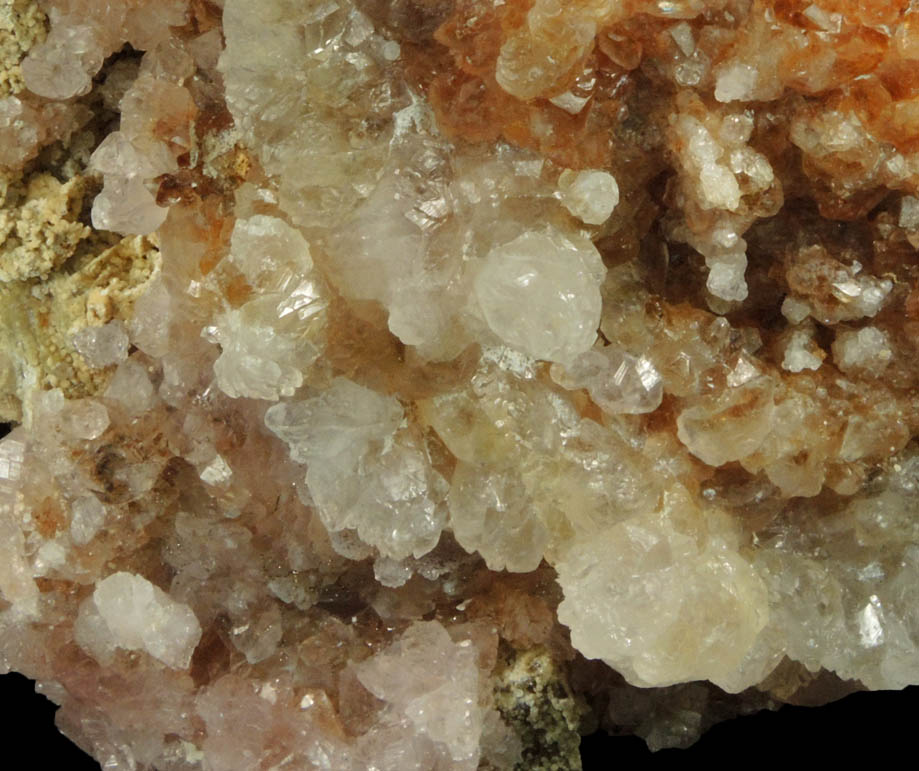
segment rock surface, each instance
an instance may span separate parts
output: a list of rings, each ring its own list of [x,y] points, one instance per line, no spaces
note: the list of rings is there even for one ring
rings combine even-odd
[[[821,703],[858,689],[891,689],[919,683],[919,428],[919,14],[907,0],[627,0],[259,0],[4,0],[0,5],[0,417],[11,429],[0,441],[0,671],[23,671],[59,704],[59,727],[107,769],[173,771],[579,769],[578,736],[596,728],[642,736],[652,749],[690,744],[714,721],[783,703]]]

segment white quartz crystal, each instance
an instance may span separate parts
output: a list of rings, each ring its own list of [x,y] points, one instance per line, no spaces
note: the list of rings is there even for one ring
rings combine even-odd
[[[118,366],[105,391],[105,396],[119,403],[130,412],[141,412],[149,408],[155,399],[155,392],[147,370],[141,363],[134,359],[127,359]]]
[[[747,263],[746,253],[741,252],[733,252],[706,259],[709,269],[709,273],[706,283],[707,289],[715,296],[728,301],[741,301],[747,298],[748,290],[745,278]]]
[[[138,147],[124,131],[115,131],[105,137],[90,157],[90,168],[95,172],[116,177],[149,178],[174,170],[175,162],[162,147],[157,145]]]
[[[70,521],[70,529],[71,537],[76,544],[84,545],[90,542],[99,531],[105,521],[105,509],[103,505],[95,495],[84,495],[77,499],[71,504]]]
[[[22,431],[18,431],[0,441],[0,591],[5,599],[11,603],[11,611],[14,616],[31,616],[38,611],[39,593],[30,564],[26,557],[23,531],[17,523],[16,500],[16,488],[20,480],[26,445]]]
[[[791,324],[799,324],[807,318],[811,311],[810,307],[807,302],[793,296],[787,296],[783,301],[781,307],[781,313]]]
[[[567,366],[552,365],[552,378],[565,388],[586,388],[592,399],[601,409],[610,414],[640,414],[654,411],[660,405],[663,395],[662,379],[655,367],[647,358],[634,356],[612,345],[599,349],[593,349],[580,355]]]
[[[297,341],[293,335],[278,334],[273,322],[277,319],[277,300],[270,297],[267,303],[248,303],[240,309],[227,311],[208,332],[211,340],[220,344],[223,351],[213,366],[219,388],[229,396],[256,398],[276,401],[280,396],[291,396],[304,380],[298,364]]]
[[[114,320],[100,327],[88,327],[77,333],[74,337],[74,345],[90,366],[97,368],[119,363],[127,358],[129,340],[124,323],[119,320]]]
[[[254,290],[254,297],[240,307],[226,310],[204,333],[209,340],[221,344],[221,354],[213,366],[218,385],[230,397],[244,396],[275,401],[282,396],[291,396],[303,381],[303,371],[317,358],[320,344],[311,333],[321,323],[327,304],[323,283],[315,271],[308,243],[300,232],[279,218],[262,215],[236,221],[231,239],[230,261]]]
[[[893,351],[887,334],[882,330],[872,326],[868,326],[858,330],[843,330],[838,333],[832,345],[833,361],[842,372],[869,371],[879,375],[893,358]]]
[[[825,355],[817,346],[814,340],[813,331],[809,329],[799,329],[793,331],[786,342],[782,364],[783,369],[793,372],[800,372],[804,370],[815,370],[819,368]]]
[[[84,399],[68,405],[69,409],[63,412],[60,425],[64,436],[87,440],[98,439],[110,425],[110,418],[107,408],[96,399]]]
[[[915,231],[919,230],[919,197],[906,195],[901,200],[899,219],[899,226],[911,231]]]
[[[570,114],[575,115],[579,114],[584,108],[590,100],[590,96],[580,96],[569,91],[554,97],[549,100],[552,104],[564,110]]]
[[[20,479],[25,446],[23,440],[10,437],[0,442],[0,485],[15,485]]]
[[[32,49],[22,65],[23,75],[30,90],[39,95],[56,99],[65,99],[87,93],[92,85],[92,77],[102,64],[103,56],[98,33],[91,25],[67,26],[61,25],[55,28],[45,41]]]
[[[459,463],[454,473],[448,498],[454,535],[463,547],[480,552],[491,569],[523,572],[535,569],[542,559],[550,539],[550,532],[539,506],[528,492],[526,483],[521,474],[512,468],[490,474],[472,463]]]
[[[670,34],[674,41],[685,56],[690,56],[693,52],[695,48],[695,42],[692,29],[688,23],[684,22],[680,22],[670,28]]]
[[[573,645],[587,657],[603,659],[637,686],[661,686],[686,680],[707,679],[731,690],[734,676],[766,621],[766,591],[750,564],[725,542],[713,538],[703,546],[657,516],[647,516],[622,523],[605,532],[603,537],[575,543],[557,566],[559,581],[566,595],[558,610],[559,620],[571,629]]]
[[[315,398],[272,406],[265,414],[266,426],[289,444],[292,459],[308,465],[306,483],[324,523],[331,531],[356,530],[361,539],[392,559],[402,559],[412,554],[419,557],[435,546],[445,522],[447,512],[443,502],[446,491],[445,481],[430,467],[423,450],[408,436],[396,434],[404,414],[396,398],[385,396],[343,378],[336,378],[328,389]]]
[[[309,463],[327,457],[339,456],[349,464],[354,463],[372,443],[381,441],[392,436],[403,418],[403,411],[397,399],[383,395],[343,378],[337,378],[326,392],[319,396],[303,401],[287,402],[273,406],[266,412],[265,424],[288,444],[292,459],[299,463]]]
[[[278,217],[263,215],[255,215],[248,218],[236,220],[231,237],[230,259],[239,268],[251,286],[263,289],[281,289],[285,283],[295,280],[292,274],[309,272],[313,267],[309,244],[300,232]]]
[[[180,669],[186,668],[201,635],[201,628],[192,610],[186,605],[175,601],[167,594],[142,576],[126,572],[119,572],[99,581],[91,597],[81,607],[77,623],[77,642],[95,655],[105,655],[115,648],[144,651],[168,666]]]
[[[703,204],[708,208],[719,208],[734,210],[739,207],[741,192],[735,176],[725,163],[724,147],[718,143],[703,123],[691,116],[684,115],[679,117],[676,129],[686,143],[685,152],[686,161],[694,170],[698,177],[698,186],[703,198]]]
[[[145,234],[153,232],[164,222],[168,212],[166,208],[157,205],[155,197],[140,177],[108,177],[102,191],[94,200],[92,212],[92,223],[95,228],[129,234]]]
[[[439,622],[416,622],[391,646],[355,667],[359,681],[375,696],[391,705],[398,715],[415,726],[417,730],[442,748],[443,760],[470,761],[470,771],[476,767],[479,754],[479,741],[483,726],[483,712],[479,704],[478,670],[476,666],[476,649],[470,639],[454,641]]]
[[[678,437],[694,455],[710,465],[719,466],[731,460],[738,460],[755,451],[762,443],[772,428],[772,418],[775,408],[773,397],[774,383],[767,377],[754,377],[724,391],[716,397],[709,396],[701,397],[695,404],[684,409],[677,418]]]
[[[105,405],[95,399],[67,400],[59,388],[37,393],[32,406],[33,423],[53,432],[59,440],[91,440],[99,438],[110,424],[109,413]]]
[[[754,66],[738,61],[733,61],[718,70],[716,77],[715,97],[719,102],[748,101],[754,98],[758,75],[757,70]]]

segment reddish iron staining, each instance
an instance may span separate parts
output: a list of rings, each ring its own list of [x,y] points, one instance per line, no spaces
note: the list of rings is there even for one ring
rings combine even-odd
[[[237,274],[230,279],[224,287],[224,292],[228,302],[232,308],[237,308],[243,305],[252,296],[252,288],[241,274]]]
[[[65,524],[65,516],[58,503],[54,498],[48,497],[38,504],[33,511],[32,515],[39,533],[46,538],[52,538]]]
[[[907,316],[911,321],[919,321],[919,287],[913,286],[906,298],[904,309]]]
[[[197,136],[203,136],[209,133],[218,133],[227,129],[233,125],[233,120],[229,111],[223,103],[210,103],[198,112],[195,121],[195,130]]]
[[[185,204],[190,204],[197,198],[197,194],[192,183],[188,180],[184,180],[178,175],[166,175],[161,181],[157,190],[156,198],[158,206],[167,206],[180,203]]]
[[[440,47],[403,45],[407,78],[427,91],[441,128],[449,136],[471,142],[492,142],[500,138],[515,145],[537,151],[561,165],[573,168],[609,165],[613,154],[609,137],[626,90],[635,84],[627,75],[647,62],[672,57],[671,21],[637,14],[598,32],[593,52],[558,87],[559,94],[577,85],[578,72],[592,69],[596,80],[587,94],[592,98],[576,116],[541,98],[524,103],[504,91],[494,79],[499,51],[511,32],[522,26],[532,3],[522,0],[499,5],[461,0],[433,35]],[[800,0],[780,0],[767,4],[776,20],[787,25],[782,32],[752,32],[745,43],[742,36],[726,50],[719,47],[719,32],[708,34],[708,51],[715,63],[746,45],[776,49],[780,58],[778,73],[787,88],[832,99],[851,96],[865,125],[903,152],[915,152],[919,146],[919,108],[911,102],[919,92],[919,68],[904,58],[880,27],[898,22],[909,5],[903,1],[873,3],[826,2],[819,7],[828,14],[844,14],[841,30],[828,34],[810,14],[814,4]],[[861,216],[868,205],[826,201],[826,216]],[[794,28],[804,35],[804,44],[786,45],[787,33]],[[690,21],[694,34],[699,35],[698,19]]]
[[[429,47],[405,47],[406,66],[410,80],[426,90],[441,129],[449,136],[471,142],[492,142],[503,139],[517,146],[535,150],[561,165],[573,168],[601,167],[609,164],[611,151],[609,108],[594,109],[591,104],[575,116],[543,99],[523,102],[504,91],[495,80],[495,67],[501,47],[509,33],[523,24],[531,3],[516,1],[497,6],[464,0],[455,5],[453,13],[435,32],[434,38],[442,47],[432,52]],[[578,73],[585,69],[597,69],[601,80],[609,81],[616,71],[622,72],[604,53],[598,52],[572,71],[570,79],[559,92],[576,85]],[[621,84],[615,82],[613,91],[621,91]]]

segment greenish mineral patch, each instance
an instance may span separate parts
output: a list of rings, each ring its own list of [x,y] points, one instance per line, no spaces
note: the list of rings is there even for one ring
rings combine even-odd
[[[520,737],[523,746],[522,757],[514,771],[581,771],[582,765],[579,750],[580,736],[579,727],[586,709],[574,698],[563,673],[548,651],[538,648],[512,654],[496,676],[495,704],[502,716]]]

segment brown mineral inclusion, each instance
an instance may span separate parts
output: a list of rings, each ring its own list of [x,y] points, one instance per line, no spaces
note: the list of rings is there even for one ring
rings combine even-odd
[[[0,442],[0,668],[26,673],[59,705],[58,727],[108,769],[172,771],[489,771],[580,768],[579,736],[596,729],[640,735],[652,749],[690,744],[715,720],[785,703],[820,704],[857,689],[899,689],[919,681],[919,10],[906,0],[2,0],[0,4],[0,418],[13,428]]]

